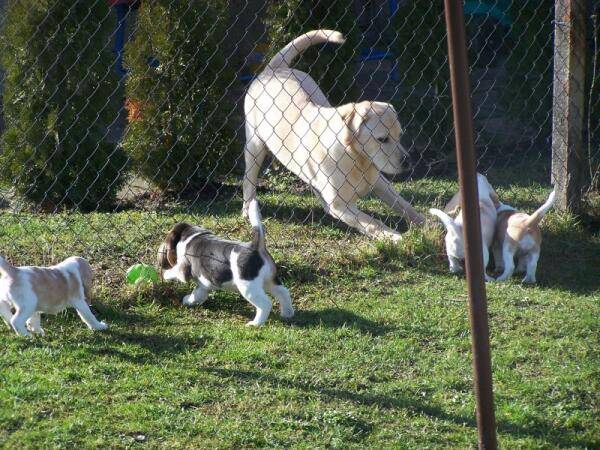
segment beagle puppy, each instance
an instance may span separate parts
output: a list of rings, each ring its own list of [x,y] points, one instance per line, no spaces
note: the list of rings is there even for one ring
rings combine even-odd
[[[56,314],[69,307],[75,308],[83,322],[92,330],[104,330],[108,327],[104,322],[98,321],[90,309],[88,303],[90,302],[93,276],[92,270],[89,264],[85,259],[78,257],[71,257],[56,265],[49,267],[36,267],[32,266],[14,267],[0,256],[0,314],[7,324],[12,327],[17,334],[24,336],[29,336],[31,332],[44,335],[44,331],[41,327],[41,313]],[[15,313],[11,313],[14,307]]]
[[[489,250],[493,240],[497,216],[496,208],[499,204],[498,196],[484,175],[477,173],[478,191],[481,227],[484,271],[487,266],[489,261]],[[454,219],[445,212],[438,209],[433,208],[428,211],[433,215],[441,219],[447,231],[445,238],[446,250],[449,262],[450,270],[454,274],[462,271],[462,262],[465,258],[464,248],[463,227],[463,216],[461,211]],[[460,193],[456,193],[445,209],[452,214],[456,213],[460,205]],[[485,277],[486,281],[491,281],[492,279],[486,272]]]
[[[510,278],[515,270],[514,260],[517,259],[516,271],[525,273],[522,283],[536,283],[535,277],[542,241],[539,224],[553,204],[555,199],[555,191],[553,191],[544,204],[531,215],[519,212],[513,207],[501,203],[497,211],[498,216],[495,231],[493,250],[496,270],[503,272],[495,281],[504,281]]]
[[[249,206],[249,216],[253,229],[253,241],[245,243],[219,238],[207,229],[185,223],[178,223],[169,231],[158,252],[158,264],[164,280],[177,280],[185,283],[195,279],[197,286],[193,292],[183,298],[183,304],[189,306],[200,305],[205,302],[210,291],[220,289],[238,290],[240,294],[256,308],[256,314],[253,320],[247,323],[248,326],[259,326],[265,323],[273,306],[265,292],[274,296],[280,304],[280,311],[283,318],[290,318],[295,314],[289,292],[277,277],[275,262],[265,247],[265,236],[257,200],[252,200]]]

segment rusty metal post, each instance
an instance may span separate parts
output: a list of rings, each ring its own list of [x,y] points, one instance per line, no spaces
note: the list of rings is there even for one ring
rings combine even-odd
[[[587,0],[557,0],[555,8],[554,71],[553,92],[552,168],[552,178],[556,192],[556,206],[558,210],[579,212],[581,205],[581,178],[585,158],[583,154],[583,124],[585,111],[584,100],[585,83]]]
[[[462,204],[464,208],[465,265],[468,288],[469,312],[472,334],[472,342],[474,385],[476,400],[479,449],[497,449],[494,410],[486,294],[484,276],[478,196],[476,178],[476,165],[470,95],[466,40],[462,0],[445,0],[445,15],[448,39],[448,50],[452,92],[452,97],[456,147],[460,186]]]

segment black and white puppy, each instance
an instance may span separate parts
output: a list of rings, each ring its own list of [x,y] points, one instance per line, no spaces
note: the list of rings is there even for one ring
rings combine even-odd
[[[246,243],[221,239],[205,228],[178,222],[169,232],[158,253],[158,263],[164,279],[185,282],[196,280],[198,284],[191,294],[183,297],[183,304],[190,306],[199,305],[205,302],[210,291],[220,289],[236,290],[256,308],[256,317],[246,325],[253,326],[260,326],[266,321],[273,305],[265,292],[271,293],[278,301],[282,318],[290,318],[295,314],[288,290],[282,285],[277,276],[275,262],[265,247],[265,237],[257,201],[253,200],[249,206],[249,218],[253,228],[253,240]]]

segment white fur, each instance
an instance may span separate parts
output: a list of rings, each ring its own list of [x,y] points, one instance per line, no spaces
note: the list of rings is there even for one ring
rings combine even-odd
[[[41,326],[40,313],[56,314],[69,307],[75,308],[81,318],[91,330],[103,330],[107,328],[106,324],[97,320],[91,311],[86,299],[79,265],[76,258],[72,257],[50,268],[14,267],[8,265],[4,259],[0,257],[3,266],[0,281],[0,314],[9,326],[13,328],[16,333],[23,336],[30,336],[29,331],[40,334],[45,334]],[[66,294],[59,302],[50,303],[43,298],[38,298],[32,284],[35,270],[43,274],[44,290],[54,289],[53,282],[53,273],[50,269],[58,270],[71,281],[75,280],[78,286],[74,295]],[[16,310],[12,314],[12,308]]]
[[[249,302],[256,308],[256,314],[254,319],[246,324],[250,326],[260,326],[264,324],[268,317],[272,308],[272,303],[266,292],[272,295],[280,303],[280,313],[283,318],[291,318],[295,313],[289,292],[286,287],[274,283],[275,273],[275,267],[264,246],[264,240],[259,245],[259,254],[262,260],[263,264],[256,277],[251,280],[245,280],[241,278],[238,262],[239,254],[232,250],[230,255],[229,266],[232,272],[233,279],[219,287],[212,284],[208,279],[201,275],[195,279],[198,284],[191,294],[185,296],[182,301],[185,306],[199,306],[205,302],[210,291],[219,289],[228,290],[236,290]],[[254,199],[249,204],[249,220],[254,228],[259,228],[263,239],[264,234],[258,202]],[[177,280],[185,282],[182,267],[179,263],[164,272],[162,277],[166,280]],[[196,233],[185,240],[178,243],[176,247],[177,261],[183,261],[186,254],[187,247],[191,240],[200,233]],[[188,259],[194,256],[187,254]]]
[[[501,270],[502,274],[497,277],[495,281],[506,281],[512,276],[515,270],[515,257],[517,260],[517,264],[516,268],[517,272],[525,272],[525,276],[522,280],[523,283],[536,283],[536,278],[537,264],[539,260],[541,248],[541,236],[539,228],[539,223],[554,204],[555,198],[555,191],[552,191],[545,203],[530,216],[523,214],[517,214],[515,223],[498,221],[498,227],[507,226],[503,242],[494,242],[493,252],[497,270]],[[534,218],[537,219],[527,227],[527,233],[523,235],[516,241],[511,238],[508,231],[511,225],[514,226],[520,223],[524,223]],[[502,204],[498,209],[498,213],[505,211],[516,211],[516,209],[508,205]]]
[[[485,176],[477,173],[478,189],[478,194],[480,210],[480,220],[482,240],[482,246],[484,270],[487,266],[489,261],[489,249],[493,242],[497,213],[492,197],[495,193]],[[446,250],[449,262],[450,271],[454,273],[462,271],[461,261],[465,259],[464,247],[463,224],[463,217],[462,210],[454,219],[444,212],[438,209],[432,208],[428,211],[433,215],[441,219],[447,231],[445,238]],[[485,273],[485,277],[486,281],[492,281],[491,277]]]

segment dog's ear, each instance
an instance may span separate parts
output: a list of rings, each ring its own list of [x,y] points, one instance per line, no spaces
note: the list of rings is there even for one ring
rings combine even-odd
[[[157,254],[157,264],[159,271],[167,270],[171,268],[172,267],[169,262],[167,256],[168,251],[167,250],[167,244],[163,242],[159,247]]]
[[[496,192],[492,189],[492,190],[490,193],[490,198],[492,201],[496,209],[500,208],[501,204],[499,200],[499,198]]]
[[[350,145],[359,131],[368,114],[368,102],[362,102],[360,103],[348,103],[337,108],[338,113],[341,115],[346,127],[346,132],[344,136],[344,144]]]
[[[444,208],[444,212],[453,215],[457,212],[459,207],[460,207],[460,191],[455,194]]]
[[[159,267],[166,269],[173,267],[177,264],[177,255],[176,251],[177,245],[182,238],[182,234],[190,228],[190,225],[183,223],[178,223],[168,233],[164,243],[159,247]]]

